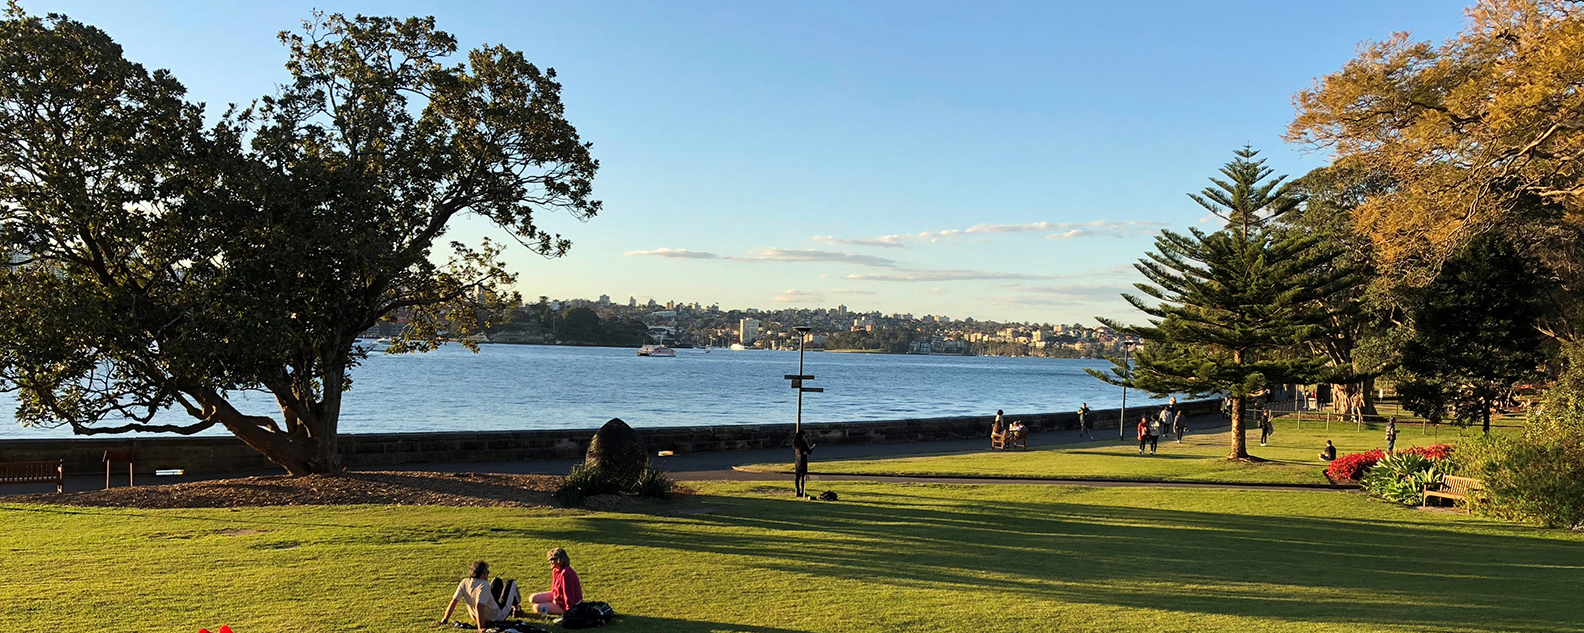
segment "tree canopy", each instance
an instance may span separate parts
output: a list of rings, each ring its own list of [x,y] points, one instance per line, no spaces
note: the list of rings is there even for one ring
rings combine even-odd
[[[1386,175],[1394,186],[1362,201],[1352,216],[1361,233],[1371,238],[1383,263],[1420,287],[1434,277],[1438,266],[1468,242],[1489,231],[1498,231],[1538,265],[1537,273],[1561,281],[1558,290],[1568,295],[1542,327],[1560,340],[1575,338],[1584,292],[1584,89],[1584,4],[1573,0],[1492,0],[1470,7],[1467,27],[1457,36],[1439,45],[1415,40],[1406,32],[1363,47],[1358,57],[1294,97],[1299,113],[1288,129],[1289,139],[1332,151],[1336,164]]]
[[[23,424],[68,425],[77,433],[152,431],[193,433],[219,424],[294,474],[339,469],[336,440],[342,393],[352,386],[347,374],[364,356],[354,337],[383,319],[399,315],[408,323],[389,351],[422,351],[490,322],[499,307],[517,303],[499,243],[441,243],[453,219],[465,214],[485,217],[527,250],[549,258],[564,255],[571,241],[537,226],[539,214],[557,210],[585,220],[601,209],[590,188],[599,165],[564,114],[557,77],[502,46],[480,47],[453,64],[457,41],[427,18],[402,19],[315,14],[298,33],[281,33],[292,81],[248,108],[230,110],[212,127],[173,76],[129,62],[107,33],[62,16],[30,17],[13,5],[0,23],[0,250],[10,255],[0,273],[0,309],[11,315],[0,328],[0,389],[18,390]],[[243,415],[229,401],[244,390],[265,391],[278,402],[281,417]],[[194,418],[190,424],[151,424],[155,412],[177,406]]]

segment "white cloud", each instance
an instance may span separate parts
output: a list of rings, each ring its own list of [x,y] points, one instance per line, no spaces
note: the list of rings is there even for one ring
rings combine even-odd
[[[807,291],[795,289],[786,289],[772,299],[777,302],[790,303],[797,303],[818,302],[824,300],[824,293],[815,291]]]
[[[948,291],[944,288],[940,287],[935,287],[928,289],[919,291],[920,293],[925,294],[940,295],[947,294]]]
[[[710,252],[694,251],[683,249],[659,248],[652,250],[629,251],[624,254],[628,256],[647,256],[678,259],[722,259],[719,255]]]
[[[1096,220],[1091,222],[1073,223],[1042,222],[1013,224],[982,223],[965,229],[952,229],[858,239],[837,238],[830,236],[813,236],[812,240],[833,244],[868,246],[899,247],[906,243],[936,243],[943,239],[974,235],[1043,232],[1046,239],[1067,239],[1098,236],[1125,237],[1151,234],[1170,225],[1166,222],[1150,221],[1118,221]]]
[[[828,236],[816,235],[808,239],[812,241],[835,245],[846,245],[880,247],[897,248],[903,247],[906,236],[890,235],[867,239],[844,239]]]
[[[898,265],[896,261],[888,258],[835,251],[792,249],[767,248],[749,252],[749,256],[729,258],[739,261],[792,262],[826,262],[845,263],[871,267],[892,268]]]
[[[1056,276],[965,270],[910,270],[900,269],[894,273],[878,274],[851,274],[844,277],[850,280],[896,282],[928,282],[961,281],[1020,280],[1040,280],[1057,278]]]
[[[838,289],[830,291],[831,294],[846,295],[858,295],[871,296],[876,295],[879,293],[873,290],[853,289]]]

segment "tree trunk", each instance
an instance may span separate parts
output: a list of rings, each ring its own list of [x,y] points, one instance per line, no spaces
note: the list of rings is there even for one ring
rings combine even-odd
[[[1493,403],[1490,399],[1482,399],[1482,406],[1483,434],[1488,435],[1490,431],[1491,407]]]
[[[1370,413],[1368,403],[1368,386],[1364,383],[1347,383],[1334,385],[1332,390],[1333,396],[1332,405],[1334,410],[1345,420],[1351,420],[1363,414]]]
[[[1375,380],[1375,376],[1370,376],[1365,378],[1362,384],[1363,390],[1363,413],[1366,415],[1375,416],[1379,415],[1377,407]]]
[[[286,469],[290,475],[299,476],[315,472],[305,447],[300,442],[293,442],[288,435],[274,430],[274,421],[268,418],[243,415],[217,394],[209,393],[198,399],[204,407],[206,415],[215,419],[250,447],[256,450],[270,460]]]
[[[1231,447],[1229,459],[1245,459],[1249,457],[1246,447],[1245,424],[1246,400],[1245,396],[1234,396],[1231,412]]]

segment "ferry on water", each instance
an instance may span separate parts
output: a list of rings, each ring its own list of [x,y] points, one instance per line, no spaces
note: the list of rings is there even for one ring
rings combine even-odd
[[[641,347],[636,354],[639,356],[666,357],[676,357],[675,350],[664,345],[646,344]]]

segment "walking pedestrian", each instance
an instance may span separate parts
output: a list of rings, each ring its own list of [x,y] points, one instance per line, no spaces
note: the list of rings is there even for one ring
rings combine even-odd
[[[1083,403],[1078,411],[1080,432],[1078,436],[1083,437],[1087,435],[1091,440],[1095,439],[1090,431],[1088,424],[1087,417],[1089,410],[1087,403]]]
[[[1270,410],[1267,408],[1261,410],[1259,427],[1261,432],[1260,446],[1266,446],[1269,438],[1273,431],[1273,427],[1271,417]]]
[[[1393,416],[1389,421],[1385,431],[1385,437],[1387,444],[1387,452],[1394,452],[1395,441],[1397,438],[1398,433],[1396,425],[1396,420]]]
[[[1150,454],[1155,455],[1159,438],[1162,433],[1162,424],[1160,420],[1152,420],[1148,425],[1147,431],[1149,436]]]
[[[815,447],[808,442],[804,431],[798,430],[795,435],[793,442],[793,446],[795,454],[795,467],[794,471],[795,483],[795,493],[798,498],[803,498],[807,496],[805,490],[809,457]]]
[[[1176,436],[1177,443],[1181,444],[1185,429],[1186,423],[1183,417],[1183,411],[1176,411],[1173,416],[1172,429]]]
[[[1149,443],[1150,438],[1149,429],[1149,420],[1148,416],[1142,416],[1136,428],[1136,432],[1139,443],[1139,454],[1143,456],[1146,445]]]

